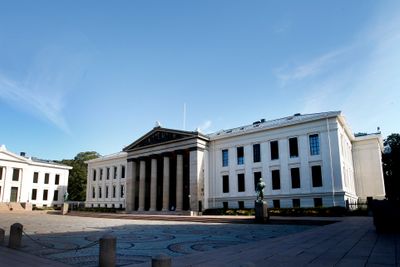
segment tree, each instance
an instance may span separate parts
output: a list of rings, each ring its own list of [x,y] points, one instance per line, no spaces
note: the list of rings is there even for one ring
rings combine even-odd
[[[395,133],[388,136],[384,141],[385,150],[382,156],[383,168],[385,183],[386,194],[388,199],[393,199],[400,200],[400,134]]]
[[[74,168],[69,172],[68,190],[69,196],[69,200],[76,201],[85,201],[86,197],[87,168],[87,164],[83,162],[100,157],[100,154],[94,151],[89,151],[87,152],[81,152],[76,155],[72,160],[66,159],[62,160],[61,163],[70,166]]]

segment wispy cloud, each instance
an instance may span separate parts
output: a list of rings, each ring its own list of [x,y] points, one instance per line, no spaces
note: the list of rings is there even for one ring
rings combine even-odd
[[[338,49],[319,56],[315,58],[308,62],[295,66],[296,67],[291,66],[287,66],[278,68],[276,75],[279,80],[285,85],[288,81],[299,80],[304,79],[322,73],[327,68],[338,60],[338,58],[344,54],[350,48],[341,48],[343,49]]]
[[[78,36],[78,42],[58,45],[47,46],[37,53],[29,68],[25,77],[19,78],[12,78],[0,69],[0,100],[1,100],[13,107],[26,112],[51,123],[66,133],[70,133],[70,129],[63,111],[66,107],[68,94],[73,90],[86,71],[89,53],[82,50],[88,45],[82,45]]]
[[[1,98],[10,104],[19,108],[35,114],[46,119],[64,131],[69,132],[68,126],[62,114],[63,105],[62,96],[58,94],[48,95],[40,94],[40,92],[15,81],[10,80],[0,73],[0,98]]]
[[[206,132],[209,128],[210,130],[211,124],[212,126],[212,122],[211,120],[207,120],[205,121],[200,125],[198,127],[201,132]]]
[[[398,127],[394,125],[400,114],[400,92],[399,88],[400,80],[399,72],[400,52],[400,19],[394,11],[392,16],[386,15],[377,15],[376,19],[350,43],[346,44],[341,48],[335,49],[296,66],[280,68],[276,75],[277,79],[285,86],[295,81],[291,86],[297,86],[301,83],[300,87],[304,89],[300,98],[304,112],[314,112],[324,110],[343,110],[349,121],[355,131],[374,131],[379,125],[383,130]]]

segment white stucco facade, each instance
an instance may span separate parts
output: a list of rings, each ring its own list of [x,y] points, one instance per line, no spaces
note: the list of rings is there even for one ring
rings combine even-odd
[[[125,199],[126,177],[127,153],[123,152],[122,152],[88,161],[88,170],[87,185],[85,206],[89,207],[125,208]]]
[[[266,185],[265,197],[270,207],[289,207],[342,206],[368,197],[381,198],[385,195],[381,162],[382,140],[380,134],[367,135],[363,137],[354,137],[340,111],[301,115],[299,114],[269,121],[261,120],[249,125],[221,131],[205,135],[200,133],[175,130],[157,127],[125,149],[127,157],[127,203],[129,211],[163,210],[167,207],[173,210],[177,207],[194,211],[199,211],[209,208],[250,208],[254,207],[256,181],[262,177]],[[110,166],[125,159],[111,156],[89,161],[89,174],[95,163]]]
[[[69,170],[73,168],[71,167],[52,162],[40,160],[33,158],[28,158],[24,156],[17,155],[8,151],[3,144],[0,148],[0,203],[7,203],[13,202],[22,203],[31,203],[33,206],[42,207],[60,206],[64,201],[64,195],[67,190]]]

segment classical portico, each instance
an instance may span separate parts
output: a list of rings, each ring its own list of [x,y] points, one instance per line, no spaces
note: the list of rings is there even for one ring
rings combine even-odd
[[[127,153],[126,202],[126,211],[130,212],[137,211],[192,211],[196,213],[202,210],[202,206],[204,194],[204,158],[207,153],[207,146],[208,138],[198,132],[183,131],[168,129],[160,127],[155,128],[128,146],[123,149]]]

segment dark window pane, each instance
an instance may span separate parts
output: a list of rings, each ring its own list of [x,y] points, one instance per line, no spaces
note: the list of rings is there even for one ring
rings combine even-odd
[[[289,141],[289,147],[290,153],[290,157],[298,157],[298,143],[297,138],[290,138]]]
[[[244,209],[245,208],[244,205],[244,201],[238,201],[239,210],[240,209]]]
[[[311,155],[319,155],[320,153],[319,135],[318,134],[314,134],[309,136],[310,152]]]
[[[300,175],[299,168],[291,168],[291,174],[292,188],[300,188]]]
[[[280,188],[280,171],[278,170],[273,170],[272,173],[272,189],[275,190],[279,190]]]
[[[300,199],[292,199],[292,202],[293,208],[300,208]]]
[[[237,164],[240,165],[244,164],[244,148],[242,147],[237,147]]]
[[[106,193],[105,198],[108,198],[109,194],[109,188],[110,187],[106,186],[106,190],[105,195]]]
[[[115,198],[116,198],[116,186],[113,186],[113,192],[112,197]]]
[[[314,198],[314,207],[322,207],[323,205],[322,198]]]
[[[96,181],[96,177],[97,173],[95,169],[93,171],[93,181]]]
[[[238,192],[244,192],[245,190],[245,175],[243,174],[238,174]]]
[[[38,183],[39,172],[38,174],[38,172],[34,172],[33,181],[33,183]]]
[[[260,144],[254,144],[253,147],[253,161],[255,162],[259,162],[261,161]]]
[[[322,187],[322,181],[321,166],[317,165],[319,166],[312,166],[312,181],[313,187]]]
[[[44,190],[43,193],[43,200],[47,200],[48,198],[48,190]]]
[[[114,166],[113,177],[113,179],[116,179],[117,177],[117,168],[118,167]]]
[[[260,178],[262,178],[261,172],[254,172],[254,189],[255,191]]]
[[[222,150],[222,166],[228,166],[228,150],[224,149],[226,150]]]
[[[273,200],[273,207],[276,208],[280,208],[280,200]]]
[[[32,200],[36,200],[37,198],[37,189],[32,189],[32,193],[31,198]]]
[[[59,194],[58,190],[56,190],[54,191],[54,195],[53,199],[54,201],[58,201],[58,194]]]
[[[124,187],[122,184],[120,187],[120,197],[123,198],[124,196]]]
[[[107,167],[106,170],[106,179],[108,180],[110,177],[110,168]]]
[[[228,202],[223,202],[223,207],[226,211],[228,208]]]
[[[14,168],[13,167],[13,172],[12,181],[19,181],[20,169]]]
[[[223,175],[223,193],[229,193],[229,175]]]
[[[96,194],[95,191],[95,187],[93,187],[92,190],[92,198],[94,199]]]
[[[121,178],[125,178],[125,167],[123,164],[121,167]]]
[[[56,174],[55,179],[55,184],[58,185],[59,184],[60,176],[59,174]]]
[[[279,159],[279,150],[278,141],[272,141],[271,143],[270,141],[271,156],[271,160]]]
[[[49,173],[45,173],[45,178],[44,182],[45,184],[49,184],[49,178],[50,174]]]

